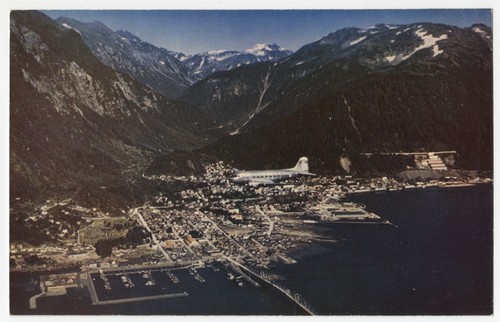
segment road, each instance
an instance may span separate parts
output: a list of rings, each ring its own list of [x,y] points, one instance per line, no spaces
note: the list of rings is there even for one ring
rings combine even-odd
[[[173,261],[160,244],[160,242],[156,237],[155,235],[149,227],[147,223],[144,219],[142,215],[139,211],[139,209],[143,209],[143,207],[136,207],[138,208],[134,208],[132,215],[137,215],[137,217],[140,223],[145,227],[147,231],[151,233],[152,239],[154,243],[160,250],[164,256],[169,262],[173,263]]]
[[[267,235],[270,236],[274,228],[274,223],[269,216],[267,216],[263,210],[257,205],[255,208],[259,214],[261,214],[269,223],[269,228],[267,232]]]
[[[212,225],[224,235],[228,240],[237,245],[240,250],[242,250],[247,253],[247,255],[255,259],[257,258],[245,248],[227,234],[223,229],[219,227],[217,223],[216,223],[210,218],[200,210],[198,210],[198,213],[212,223]]]

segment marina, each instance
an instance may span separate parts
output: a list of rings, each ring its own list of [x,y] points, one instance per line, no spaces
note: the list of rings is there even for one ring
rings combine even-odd
[[[126,303],[140,301],[164,299],[182,297],[188,296],[193,288],[196,284],[201,285],[206,283],[206,278],[201,273],[213,276],[222,275],[220,264],[211,263],[205,267],[151,267],[140,266],[134,269],[100,269],[96,271],[90,271],[83,275],[83,286],[88,288],[93,305],[100,305]],[[227,274],[228,280],[236,286],[241,287],[245,285],[245,281],[258,288],[260,285],[254,281],[239,268],[233,264],[227,265],[226,269],[232,271]],[[193,285],[191,281],[197,282]]]
[[[85,285],[88,289],[91,296],[92,304],[97,305],[101,305],[133,302],[138,301],[154,300],[189,296],[189,294],[183,287],[178,276],[171,271],[175,270],[182,273],[188,271],[184,268],[158,267],[146,268],[141,266],[140,268],[127,270],[120,269],[110,270],[100,270],[97,272],[87,272],[85,275],[87,276]],[[196,272],[195,278],[200,282],[205,281],[194,269],[191,271]]]

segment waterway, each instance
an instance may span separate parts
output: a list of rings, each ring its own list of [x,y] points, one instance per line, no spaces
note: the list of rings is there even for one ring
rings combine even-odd
[[[362,194],[349,197],[351,201],[363,203],[368,211],[373,212],[393,223],[396,227],[380,225],[343,225],[331,226],[328,234],[337,242],[313,246],[306,250],[294,253],[299,262],[294,266],[280,265],[278,271],[287,278],[283,283],[303,296],[321,314],[387,315],[430,314],[491,314],[493,293],[493,185],[446,189],[432,188],[375,194]]]
[[[493,185],[481,186],[446,189],[434,188],[350,196],[350,200],[365,204],[368,211],[373,212],[396,225],[337,225],[321,228],[331,241],[322,243],[314,242],[290,255],[299,262],[292,265],[278,264],[274,270],[285,279],[279,282],[303,297],[318,314],[333,315],[459,314],[491,314],[493,293]],[[143,285],[145,281],[140,274],[129,276],[136,286],[126,296],[142,296],[169,293],[187,292],[190,296],[139,302],[108,305],[92,305],[88,293],[81,290],[70,290],[66,296],[41,298],[37,310],[27,309],[27,299],[37,291],[13,286],[29,279],[29,274],[11,274],[11,314],[109,314],[228,315],[237,314],[292,315],[305,313],[286,297],[270,287],[255,288],[246,283],[242,288],[227,279],[225,269],[215,272],[209,268],[197,269],[206,282],[196,281],[188,270],[174,271],[180,282],[174,285],[162,272],[153,272],[155,283],[153,287]],[[101,300],[123,297],[127,291],[122,285],[119,277],[111,278],[112,290],[106,292],[98,281],[99,277],[94,275]]]

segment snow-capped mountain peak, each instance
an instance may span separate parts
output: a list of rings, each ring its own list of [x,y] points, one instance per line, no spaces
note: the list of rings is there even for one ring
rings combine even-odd
[[[183,61],[182,61],[196,78],[201,79],[216,71],[223,71],[228,70],[245,65],[268,61],[277,61],[293,53],[292,51],[283,48],[273,43],[258,43],[252,47],[243,51],[227,50],[214,50],[190,56]]]
[[[287,52],[291,53],[292,52],[279,46],[273,43],[259,43],[250,48],[245,50],[244,52],[247,53],[252,54],[259,57],[265,56],[271,54],[275,52]]]

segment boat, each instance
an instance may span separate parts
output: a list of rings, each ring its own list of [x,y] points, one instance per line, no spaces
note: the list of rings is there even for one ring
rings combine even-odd
[[[125,287],[127,288],[131,288],[135,286],[133,282],[131,280],[129,276],[125,274],[121,276],[121,280]]]
[[[220,269],[216,267],[211,263],[210,262],[209,267],[215,272],[221,271],[220,270]]]
[[[198,274],[196,274],[194,278],[198,281],[202,283],[205,282],[205,279]]]
[[[171,281],[175,284],[179,283],[179,280],[177,276],[176,276],[171,272],[167,272],[167,276],[171,279]]]

